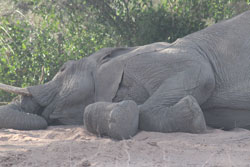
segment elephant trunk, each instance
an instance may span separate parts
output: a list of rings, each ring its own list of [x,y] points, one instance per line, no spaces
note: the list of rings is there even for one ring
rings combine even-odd
[[[46,120],[43,117],[33,114],[20,111],[16,105],[14,104],[8,104],[10,105],[0,106],[0,128],[8,128],[20,130],[31,130],[42,129],[46,129],[48,125],[47,124]]]

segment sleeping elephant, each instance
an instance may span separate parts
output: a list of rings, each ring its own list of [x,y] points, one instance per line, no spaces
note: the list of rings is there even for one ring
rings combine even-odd
[[[137,129],[150,131],[167,132],[181,132],[202,133],[206,131],[206,125],[217,128],[230,129],[235,127],[250,128],[250,27],[250,10],[231,19],[213,25],[205,29],[181,38],[171,44],[161,42],[138,47],[120,48],[104,48],[90,56],[77,61],[70,61],[65,64],[51,81],[45,84],[23,88],[17,88],[1,84],[0,88],[23,95],[21,101],[0,107],[0,128],[29,129],[41,129],[54,124],[80,124],[84,122],[87,130],[97,134],[109,136],[118,139],[128,138],[136,134]]]

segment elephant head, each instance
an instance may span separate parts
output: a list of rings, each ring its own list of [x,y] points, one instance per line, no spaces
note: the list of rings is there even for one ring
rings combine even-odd
[[[13,93],[21,94],[22,98],[19,103],[0,107],[0,121],[5,119],[5,123],[0,124],[0,128],[29,129],[38,129],[41,127],[45,127],[44,118],[48,124],[83,124],[83,113],[86,106],[97,101],[107,101],[111,102],[119,86],[123,72],[122,64],[118,62],[113,62],[112,58],[129,51],[129,49],[119,48],[114,49],[112,48],[105,48],[107,49],[102,49],[98,52],[86,58],[76,61],[69,61],[63,65],[59,71],[52,80],[44,84],[24,88],[4,87],[0,84],[0,88]],[[21,123],[18,123],[14,126],[6,126],[2,124],[8,123],[7,117],[10,118],[19,117],[14,120],[20,119],[20,122],[24,121],[29,122],[22,127]],[[41,122],[42,126],[30,124],[30,118],[34,124],[34,122]],[[24,118],[20,118],[20,114],[21,113]]]
[[[80,124],[82,121],[82,113],[86,105],[91,104],[94,100],[94,82],[93,73],[94,63],[85,58],[78,61],[70,61],[64,64],[59,71],[50,82],[42,85],[32,86],[27,88],[31,94],[35,102],[37,102],[43,109],[41,115],[50,123],[56,122],[62,124]]]

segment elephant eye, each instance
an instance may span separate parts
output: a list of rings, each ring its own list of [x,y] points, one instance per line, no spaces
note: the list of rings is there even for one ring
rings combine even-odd
[[[63,72],[64,71],[66,67],[64,65],[62,68],[61,66],[60,72]]]

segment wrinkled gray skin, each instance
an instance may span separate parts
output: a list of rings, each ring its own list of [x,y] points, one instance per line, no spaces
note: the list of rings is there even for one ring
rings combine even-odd
[[[85,106],[92,105],[86,109],[84,121],[88,130],[115,138],[126,138],[133,136],[137,127],[142,130],[165,132],[181,131],[195,133],[205,132],[206,125],[218,128],[231,129],[235,127],[250,128],[250,10],[242,14],[231,19],[211,26],[205,29],[182,38],[171,44],[165,43],[156,43],[139,47],[125,48],[106,48],[86,58],[76,61],[67,62],[56,75],[53,80],[43,85],[33,86],[28,88],[32,96],[23,96],[22,102],[0,107],[0,127],[4,128],[27,129],[37,129],[46,128],[46,124],[82,124]],[[135,101],[137,108],[132,107],[122,110],[131,113],[130,109],[138,110],[139,119],[137,126],[119,126],[118,131],[128,132],[124,137],[113,133],[110,122],[115,121],[118,127],[120,117],[113,116],[113,111],[119,113],[124,101],[130,105],[127,100]],[[95,127],[108,127],[100,133]],[[124,116],[125,120],[131,117]],[[135,122],[137,117],[135,113]]]

